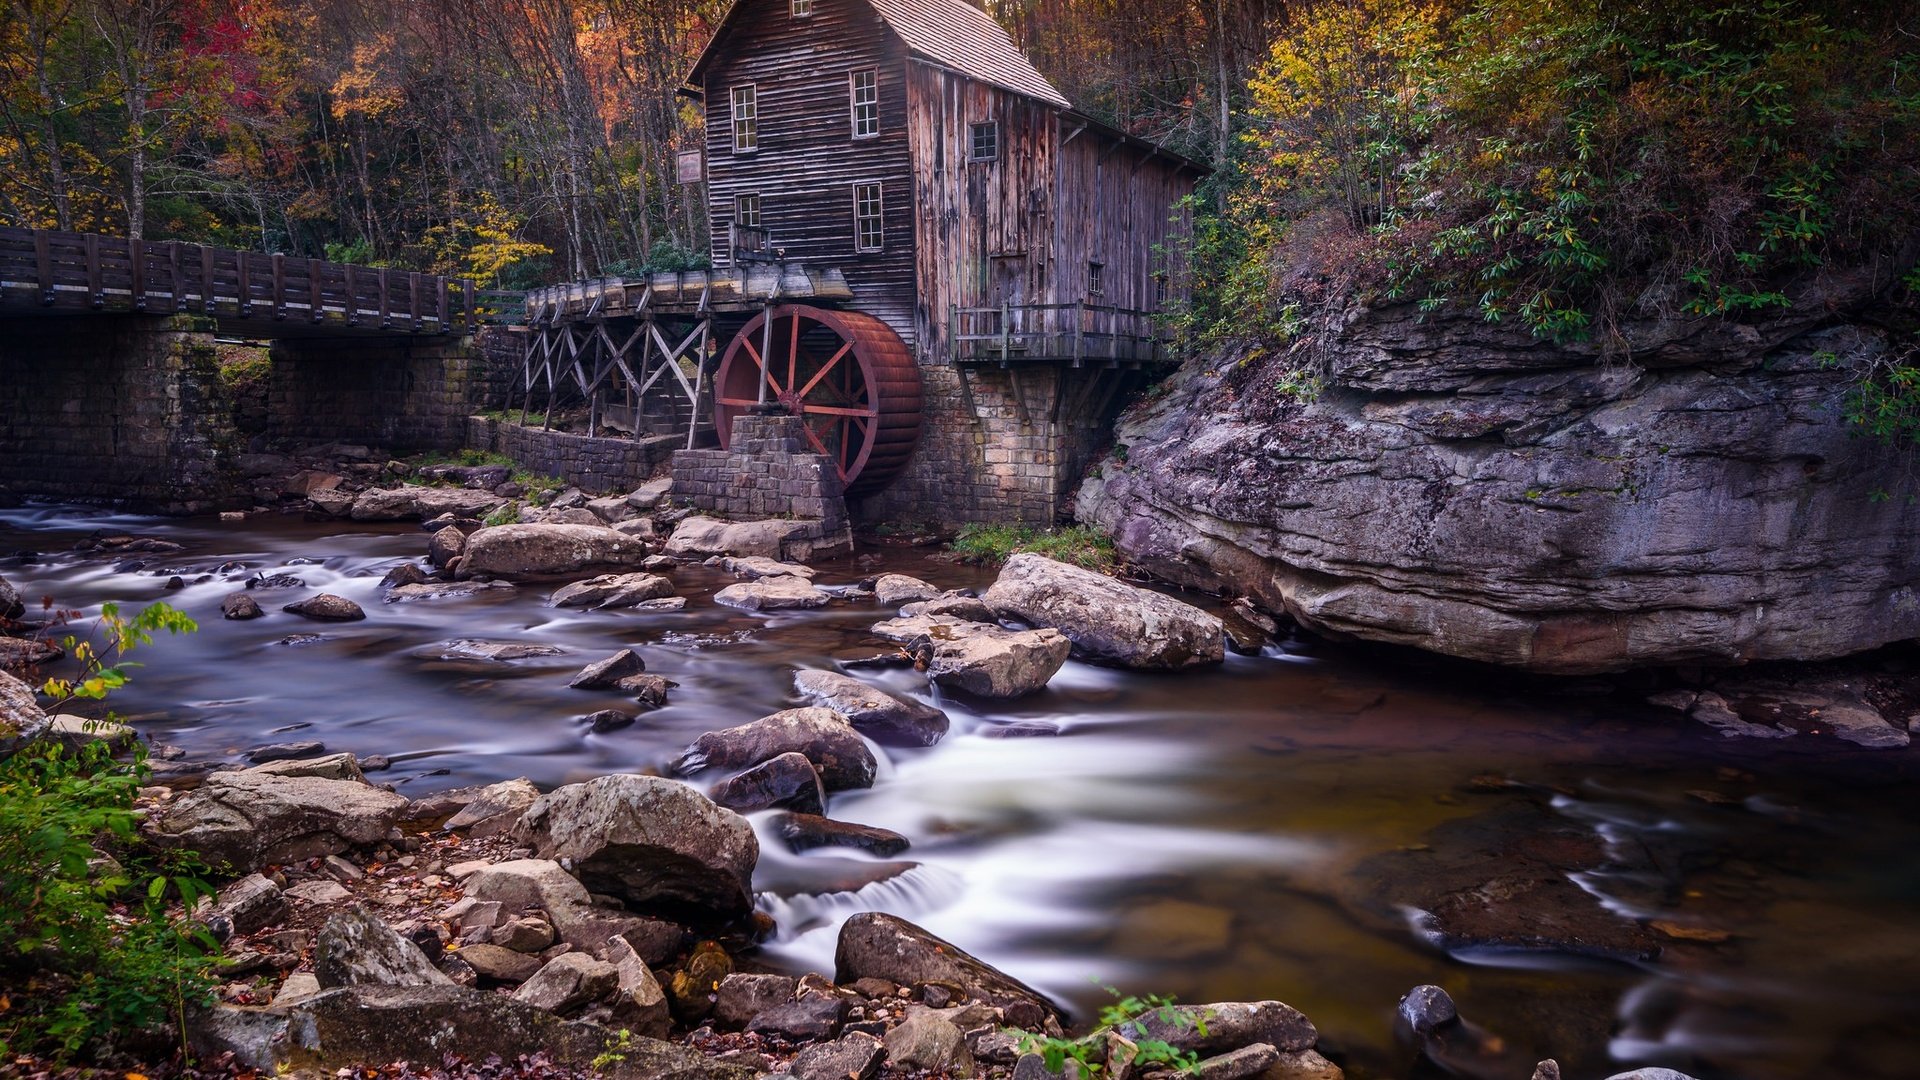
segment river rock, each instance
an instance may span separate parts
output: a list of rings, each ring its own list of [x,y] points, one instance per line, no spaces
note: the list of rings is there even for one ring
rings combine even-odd
[[[714,602],[721,605],[749,611],[769,611],[819,608],[830,602],[832,595],[815,586],[805,578],[794,576],[778,576],[740,583],[726,587],[714,595]]]
[[[469,537],[461,573],[509,578],[554,576],[596,569],[636,566],[651,553],[645,542],[599,525],[521,524],[482,528]]]
[[[786,556],[790,541],[805,547],[803,537],[816,527],[815,523],[790,519],[781,519],[747,522],[731,522],[696,516],[681,521],[668,541],[665,554],[681,558],[705,558],[713,555],[743,557],[758,556],[782,561]]]
[[[117,753],[131,747],[137,738],[137,732],[131,726],[108,720],[83,717],[69,714],[59,714],[50,717],[42,738],[57,741],[71,749],[77,749],[93,743],[107,743]]]
[[[1723,736],[1774,739],[1803,735],[1829,737],[1875,749],[1902,748],[1910,743],[1910,734],[1889,722],[1867,699],[1855,680],[1808,678],[1792,680],[1773,678],[1745,679],[1737,675],[1717,681],[1715,691],[1671,691],[1651,699],[1653,703],[1687,712],[1691,718],[1718,730]]]
[[[815,766],[827,791],[872,787],[878,764],[870,748],[843,716],[829,709],[809,708],[783,711],[748,724],[700,736],[676,762],[673,770],[683,775],[709,768],[740,769],[751,767],[787,753],[801,753]]]
[[[614,689],[621,679],[645,673],[645,661],[631,649],[624,649],[609,657],[588,666],[580,671],[569,683],[570,688],[581,690],[605,690]]]
[[[810,1042],[830,1039],[838,1034],[848,1008],[846,1001],[833,994],[812,994],[795,1000],[776,1005],[759,1013],[747,1026],[747,1032],[778,1037],[791,1042]]]
[[[714,1021],[724,1030],[743,1030],[760,1014],[793,1000],[798,985],[796,978],[775,974],[733,973],[721,980],[715,992]]]
[[[945,1073],[958,1077],[972,1076],[976,1068],[962,1030],[948,1019],[929,1010],[911,1013],[905,1021],[886,1032],[884,1043],[889,1064],[903,1070]]]
[[[1014,632],[992,624],[968,622],[943,616],[921,616],[888,620],[871,628],[876,635],[906,645],[935,681],[982,697],[1007,698],[1024,696],[1041,690],[1066,662],[1072,650],[1072,641],[1053,628]]]
[[[1048,1018],[1058,1018],[1057,1009],[1044,995],[908,921],[886,913],[866,912],[851,916],[841,929],[836,950],[836,983],[847,984],[863,978],[886,979],[903,986],[937,982],[959,988],[963,995],[1006,1010],[1009,1025],[1036,1029]]]
[[[304,777],[365,783],[364,773],[359,762],[352,753],[341,752],[314,756],[289,758],[266,762],[246,771],[253,774],[287,777]]]
[[[666,705],[669,691],[679,685],[658,675],[642,674],[623,677],[614,683],[612,689],[618,692],[632,696],[638,704],[647,709],[661,708]]]
[[[752,907],[752,872],[758,857],[758,842],[746,820],[720,807],[683,782],[633,775],[614,775],[560,788],[536,801],[526,813],[514,836],[533,847],[540,858],[567,862],[590,890],[618,898],[640,909],[690,910],[694,915],[728,918],[746,914]]]
[[[644,573],[604,575],[569,585],[555,592],[550,600],[552,606],[563,608],[617,609],[634,607],[646,602],[671,597],[674,593],[674,585],[665,577]]]
[[[679,948],[683,932],[674,924],[594,906],[586,888],[555,861],[526,859],[479,867],[461,884],[467,897],[483,903],[497,903],[508,913],[537,910],[545,913],[561,941],[576,949],[593,954],[602,953],[614,937],[622,937],[649,963],[658,963],[673,955]]]
[[[481,978],[503,983],[522,984],[542,968],[542,962],[539,958],[492,943],[465,945],[457,953]]]
[[[418,658],[430,660],[492,664],[504,664],[522,660],[548,658],[563,655],[567,650],[557,646],[518,641],[490,641],[474,639],[461,639],[441,643],[418,650],[413,654]]]
[[[662,506],[671,495],[672,481],[671,477],[664,477],[642,485],[626,496],[626,500],[631,507],[642,512],[651,511]]]
[[[11,754],[43,734],[50,721],[38,703],[34,690],[25,683],[4,671],[0,671],[0,758]]]
[[[247,621],[264,617],[265,613],[255,598],[247,593],[238,593],[227,596],[221,603],[222,614],[225,619],[236,621]]]
[[[1460,1020],[1457,1008],[1450,996],[1443,988],[1432,985],[1422,985],[1415,987],[1400,999],[1397,1008],[1399,1018],[1414,1034],[1423,1035]]]
[[[3,577],[0,577],[0,620],[18,620],[24,616],[26,609],[25,604],[17,589]]]
[[[0,637],[0,672],[28,672],[58,660],[65,655],[65,650],[58,645],[37,639]]]
[[[962,621],[994,624],[998,616],[977,596],[954,592],[943,594],[933,599],[909,603],[900,608],[900,614],[904,617],[944,615]]]
[[[282,890],[272,881],[256,871],[220,889],[204,921],[211,926],[216,919],[224,919],[234,934],[248,935],[285,920],[292,910]]]
[[[853,1032],[833,1042],[819,1043],[802,1049],[788,1069],[795,1080],[872,1080],[879,1072],[886,1055],[884,1044],[878,1039],[864,1032]]]
[[[638,1035],[621,1038],[614,1030],[584,1021],[568,1021],[510,997],[452,985],[416,987],[349,987],[328,991],[275,1011],[221,1005],[195,1014],[186,1027],[196,1053],[210,1057],[232,1052],[235,1064],[270,1076],[305,1071],[327,1074],[376,1062],[420,1061],[423,1046],[453,1048],[469,1061],[514,1061],[537,1056],[575,1074],[604,1076],[609,1080],[754,1080],[755,1072],[741,1066],[713,1060],[698,1051]]]
[[[1263,1042],[1281,1051],[1292,1052],[1312,1048],[1318,1041],[1318,1030],[1304,1014],[1280,1001],[1267,1001],[1178,1006],[1150,1010],[1118,1026],[1118,1032],[1135,1042],[1163,1041],[1181,1051],[1211,1055]]]
[[[504,834],[517,825],[527,808],[540,797],[540,792],[529,779],[523,777],[486,786],[444,824],[444,831],[464,833],[468,838],[479,838]]]
[[[435,967],[417,945],[398,934],[364,906],[356,903],[351,909],[331,915],[317,937],[313,961],[314,971],[323,989],[347,986],[375,986],[396,987],[446,985],[451,981]]]
[[[897,608],[912,602],[933,600],[942,594],[942,590],[918,578],[900,574],[882,574],[874,582],[875,599],[883,606]]]
[[[780,755],[714,785],[709,794],[716,804],[742,814],[767,809],[782,808],[808,814],[824,814],[826,799],[820,777],[811,761],[799,752]]]
[[[467,541],[467,535],[457,527],[449,526],[434,532],[429,540],[428,557],[433,566],[442,569],[464,554]]]
[[[366,618],[365,612],[357,603],[336,595],[323,593],[285,606],[283,611],[316,621],[333,622],[346,622],[361,621]]]
[[[165,804],[147,824],[147,837],[159,847],[196,851],[217,867],[222,864],[244,871],[269,863],[288,863],[382,842],[408,801],[405,797],[359,782],[276,775],[250,770],[210,775],[202,786]]]
[[[1344,1071],[1315,1050],[1310,1049],[1292,1052],[1281,1051],[1276,1061],[1264,1075],[1264,1080],[1346,1080]],[[1546,1080],[1537,1076],[1534,1080]]]
[[[811,580],[816,576],[816,571],[812,568],[799,563],[785,562],[760,556],[751,556],[740,558],[728,558],[722,563],[725,569],[739,577],[751,580],[773,577],[793,576]]]
[[[258,745],[246,751],[246,759],[252,764],[263,764],[285,761],[305,760],[320,757],[327,753],[324,743],[310,740],[306,741]]]
[[[1012,555],[994,583],[980,599],[999,616],[1061,631],[1072,641],[1074,654],[1094,662],[1139,669],[1171,670],[1217,663],[1224,659],[1224,627],[1219,619],[1181,601],[1121,582],[1107,576],[1030,552]]]
[[[876,827],[837,821],[813,814],[783,812],[769,821],[773,830],[795,854],[827,846],[841,846],[857,848],[885,858],[901,854],[910,847],[909,839],[895,832]]]
[[[642,1036],[661,1038],[671,1034],[672,1020],[664,991],[645,959],[624,937],[616,937],[610,941],[605,951],[605,959],[615,968],[617,981],[613,1013],[614,1021],[624,1028]]]
[[[483,518],[506,502],[487,490],[412,485],[391,489],[368,489],[355,498],[349,515],[357,521],[382,521],[412,519],[426,520],[449,514],[462,518]]]
[[[615,966],[578,952],[570,952],[552,959],[514,993],[514,999],[544,1010],[562,1014],[574,1011],[611,994],[618,987],[619,973]]]
[[[470,580],[451,582],[429,582],[402,585],[389,590],[384,597],[384,603],[394,604],[466,598],[484,595],[501,594],[513,591],[515,587],[509,583],[496,581],[484,582]]]
[[[1269,1044],[1256,1043],[1230,1052],[1201,1060],[1186,1072],[1195,1080],[1245,1080],[1245,1078],[1263,1074],[1279,1061],[1281,1052]]]
[[[840,673],[820,670],[802,670],[795,675],[795,688],[810,705],[830,709],[841,714],[862,734],[884,746],[923,747],[935,745],[949,730],[949,719],[943,711],[930,705],[897,696]]]

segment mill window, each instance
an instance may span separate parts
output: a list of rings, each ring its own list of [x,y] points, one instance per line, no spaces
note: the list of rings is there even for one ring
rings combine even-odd
[[[970,125],[970,160],[977,162],[993,161],[999,158],[999,149],[998,124],[994,122],[983,122]]]
[[[855,249],[862,252],[876,252],[882,250],[884,243],[884,222],[882,188],[880,182],[863,182],[853,185],[854,207]]]
[[[878,136],[880,127],[878,102],[877,71],[873,70],[853,71],[850,76],[850,95],[852,134],[855,139]]]
[[[1089,262],[1088,267],[1088,293],[1093,296],[1099,296],[1104,294],[1104,264],[1099,262]]]
[[[793,17],[800,18],[810,17],[813,12],[813,0],[790,0],[790,13]]]
[[[731,91],[731,122],[734,150],[740,153],[757,151],[758,134],[757,86],[750,83],[745,85],[733,87]]]
[[[745,227],[757,228],[761,226],[761,196],[756,193],[743,193],[735,196],[735,223]]]

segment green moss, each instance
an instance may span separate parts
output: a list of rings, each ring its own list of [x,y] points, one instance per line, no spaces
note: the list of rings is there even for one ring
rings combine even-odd
[[[1118,567],[1119,561],[1112,540],[1098,530],[1082,525],[1043,530],[1027,526],[973,524],[963,527],[949,547],[966,561],[997,567],[1017,552],[1031,552],[1098,571],[1109,572]]]

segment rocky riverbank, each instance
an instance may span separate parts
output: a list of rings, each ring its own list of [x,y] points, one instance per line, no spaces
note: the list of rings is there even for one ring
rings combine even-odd
[[[1127,559],[1168,580],[1233,592],[1328,636],[1397,644],[1533,672],[1580,674],[1649,667],[1831,659],[1920,636],[1919,563],[1906,539],[1920,523],[1911,463],[1857,433],[1844,418],[1850,387],[1895,346],[1872,312],[1892,278],[1867,268],[1801,284],[1790,310],[1739,323],[1717,318],[1627,321],[1620,351],[1534,340],[1526,331],[1405,305],[1337,311],[1284,347],[1189,364],[1119,423],[1116,450],[1083,485],[1077,514],[1111,532]]]

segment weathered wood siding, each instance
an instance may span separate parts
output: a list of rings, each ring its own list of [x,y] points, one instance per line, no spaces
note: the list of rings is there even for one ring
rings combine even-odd
[[[1151,311],[1163,308],[1156,294],[1156,275],[1168,275],[1168,300],[1181,299],[1187,276],[1180,260],[1192,228],[1190,214],[1178,204],[1195,189],[1196,175],[1175,161],[1088,129],[1059,148],[1053,253],[1059,292],[1056,302],[1086,301],[1093,304]],[[1103,263],[1104,290],[1100,296],[1088,295],[1089,263]]]
[[[916,61],[907,66],[913,149],[920,338],[928,357],[944,357],[950,308],[1053,303],[1052,244],[1055,192],[1056,113],[1049,105]],[[1000,153],[993,161],[971,161],[971,125],[991,121],[999,125]]]
[[[735,28],[718,46],[704,77],[709,198],[715,265],[726,265],[728,236],[737,193],[759,193],[762,224],[789,259],[840,268],[855,293],[854,307],[884,320],[911,344],[915,339],[914,234],[911,158],[909,154],[905,48],[862,0],[815,0],[811,17],[793,18],[787,0],[740,0],[744,7],[730,18]],[[879,180],[883,189],[885,238],[882,252],[855,251],[853,184]],[[878,74],[880,134],[856,140],[852,134],[849,75],[870,68]],[[755,153],[734,153],[730,87],[748,82],[757,85],[760,145]]]

